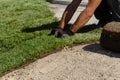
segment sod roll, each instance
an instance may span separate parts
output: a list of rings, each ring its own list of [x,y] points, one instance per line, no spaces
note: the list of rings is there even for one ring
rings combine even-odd
[[[103,29],[101,36],[100,41],[101,46],[107,49],[114,51],[120,52],[120,22],[111,22],[107,24],[106,24]]]

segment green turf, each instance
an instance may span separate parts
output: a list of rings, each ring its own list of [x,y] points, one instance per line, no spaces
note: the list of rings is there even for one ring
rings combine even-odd
[[[58,21],[54,16],[54,14],[52,13],[47,5],[48,5],[45,0],[0,0],[0,74],[11,69],[18,67],[22,64],[36,57],[37,56],[41,55],[46,52],[71,44],[74,42],[78,42],[79,43],[88,41],[93,40],[98,40],[100,36],[101,30],[101,28],[98,28],[93,25],[88,27],[84,27],[84,28],[80,30],[73,36],[72,36],[65,38],[60,39],[53,36],[48,36],[52,28],[56,26],[56,22]]]

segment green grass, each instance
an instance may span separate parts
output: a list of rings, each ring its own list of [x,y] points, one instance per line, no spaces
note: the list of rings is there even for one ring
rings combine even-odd
[[[98,40],[100,36],[101,30],[101,28],[97,28],[94,26],[96,25],[89,26],[86,30],[86,27],[77,32],[74,36],[72,36],[65,38],[60,39],[56,38],[53,36],[48,36],[49,32],[50,34],[51,29],[57,25],[56,22],[59,21],[55,18],[53,13],[52,13],[47,5],[48,5],[45,0],[0,0],[0,74],[4,72],[20,66],[22,64],[36,57],[45,53],[46,52],[71,44],[75,42],[79,43],[88,41],[93,40]],[[90,28],[95,28],[97,29],[92,29]]]

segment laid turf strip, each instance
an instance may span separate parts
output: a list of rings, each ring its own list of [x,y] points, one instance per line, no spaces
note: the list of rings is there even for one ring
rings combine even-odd
[[[27,61],[32,59],[36,57],[37,56],[41,55],[46,52],[71,44],[74,42],[79,43],[88,41],[93,40],[97,40],[100,38],[101,30],[103,28],[99,28],[95,25],[91,25],[87,26],[80,30],[73,36],[72,36],[65,38],[59,39],[61,38],[56,38],[53,36],[48,36],[49,32],[50,34],[51,29],[57,26],[58,19],[55,18],[53,13],[51,12],[49,6],[48,8],[48,3],[44,0],[0,0],[0,73],[7,71],[20,66],[22,64],[27,62]]]

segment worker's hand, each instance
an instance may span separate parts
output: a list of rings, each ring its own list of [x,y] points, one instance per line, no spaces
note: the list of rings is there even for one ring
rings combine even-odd
[[[69,36],[74,35],[74,34],[70,29],[66,30],[60,29],[55,36],[58,38],[63,38]]]
[[[66,37],[69,36],[74,35],[74,34],[70,29],[66,30],[64,30],[59,27],[58,28],[52,29],[51,33],[48,35],[55,35],[55,37],[60,38]]]
[[[53,29],[52,30],[49,35],[51,36],[52,35],[57,35],[57,33],[61,31],[61,28],[58,27]]]

